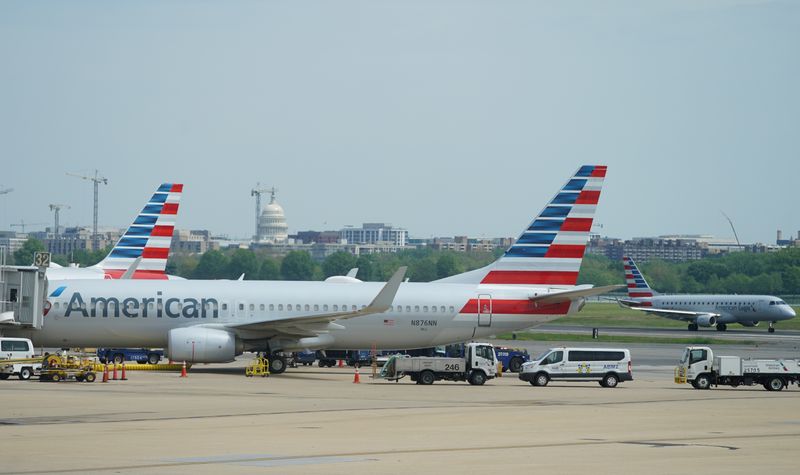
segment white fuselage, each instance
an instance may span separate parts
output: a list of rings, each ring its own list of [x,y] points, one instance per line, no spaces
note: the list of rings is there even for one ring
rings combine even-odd
[[[352,283],[264,281],[196,281],[69,280],[48,282],[50,307],[41,330],[20,330],[8,332],[31,338],[37,346],[74,347],[110,346],[131,347],[165,347],[170,329],[198,325],[227,329],[236,324],[353,310],[368,304],[383,287],[382,283]],[[337,321],[326,333],[330,336],[323,346],[330,349],[377,348],[398,349],[427,347],[485,337],[505,331],[526,329],[578,310],[579,301],[542,307],[527,300],[535,293],[547,293],[547,289],[443,283],[403,283],[387,312]],[[236,332],[246,342],[262,342],[274,336],[267,330]]]
[[[721,315],[717,320],[720,323],[733,323],[752,324],[762,321],[780,321],[794,318],[795,314],[794,310],[777,297],[764,295],[684,294],[660,295],[649,298],[637,299],[642,302],[651,302],[653,308],[699,312],[707,312]]]

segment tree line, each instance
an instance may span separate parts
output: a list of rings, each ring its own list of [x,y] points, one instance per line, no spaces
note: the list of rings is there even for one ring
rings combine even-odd
[[[490,263],[502,254],[502,249],[495,252],[469,252],[437,251],[424,249],[356,256],[345,252],[334,253],[321,262],[316,262],[307,251],[293,251],[282,257],[271,256],[264,252],[245,249],[213,250],[200,255],[176,253],[171,254],[167,267],[167,273],[191,279],[237,279],[244,274],[244,280],[321,280],[334,275],[344,275],[353,267],[359,268],[357,278],[366,281],[386,281],[398,267],[405,265],[409,267],[407,275],[413,282],[427,282],[479,268]],[[800,295],[800,249],[790,248],[771,253],[757,254],[740,252],[694,261],[675,263],[658,260],[637,263],[648,282],[654,289],[666,293],[719,293]],[[623,262],[612,261],[603,256],[589,254],[585,256],[579,277],[579,284],[609,285],[624,284]],[[108,254],[110,248],[93,252],[77,251],[71,256],[53,256],[53,261],[64,266],[74,261],[84,267],[95,264]],[[27,265],[31,263],[35,252],[45,250],[42,242],[30,238],[22,248],[12,255],[9,263]]]

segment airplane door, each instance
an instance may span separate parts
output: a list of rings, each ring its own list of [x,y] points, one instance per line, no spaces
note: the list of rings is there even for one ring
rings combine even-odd
[[[478,297],[478,326],[483,327],[487,327],[491,326],[492,314],[492,302],[491,295],[487,294],[480,294]]]

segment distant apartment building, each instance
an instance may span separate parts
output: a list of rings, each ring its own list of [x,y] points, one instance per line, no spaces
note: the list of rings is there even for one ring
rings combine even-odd
[[[210,231],[206,230],[174,230],[171,247],[172,251],[194,254],[202,254],[210,250],[214,250],[219,249],[219,242],[213,241]]]
[[[800,247],[800,231],[798,231],[796,239],[793,236],[789,235],[788,238],[784,238],[782,230],[777,230],[776,245],[781,246],[796,247]]]
[[[624,255],[642,262],[655,259],[676,262],[682,262],[701,259],[709,253],[709,246],[706,241],[692,238],[682,238],[670,236],[649,238],[643,237],[635,238],[625,241],[615,238],[601,237],[597,235],[592,235],[587,248],[587,254],[603,255],[612,260],[616,261],[621,260]]]
[[[394,246],[401,248],[406,246],[408,241],[408,231],[401,228],[396,228],[386,223],[363,223],[362,228],[346,227],[339,231],[340,238],[349,244],[367,244],[390,243]]]
[[[433,238],[427,246],[435,250],[448,250],[456,252],[493,252],[496,248],[508,249],[514,242],[514,238],[496,238],[492,239],[478,238],[469,238],[466,236],[456,236],[452,238],[446,237],[441,237]]]
[[[92,230],[88,228],[78,226],[76,227],[66,227],[58,234],[50,232],[40,232],[30,233],[29,236],[42,241],[48,252],[55,255],[71,256],[74,252],[81,251],[91,252],[105,248],[117,242],[125,230],[115,229],[98,230],[99,237],[95,245],[95,241],[92,237]]]

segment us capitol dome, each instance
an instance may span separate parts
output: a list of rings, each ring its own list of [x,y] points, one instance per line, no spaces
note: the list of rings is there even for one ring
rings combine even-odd
[[[283,209],[275,200],[276,189],[271,189],[271,200],[262,210],[258,220],[258,224],[256,242],[285,243],[288,239],[288,227]]]

